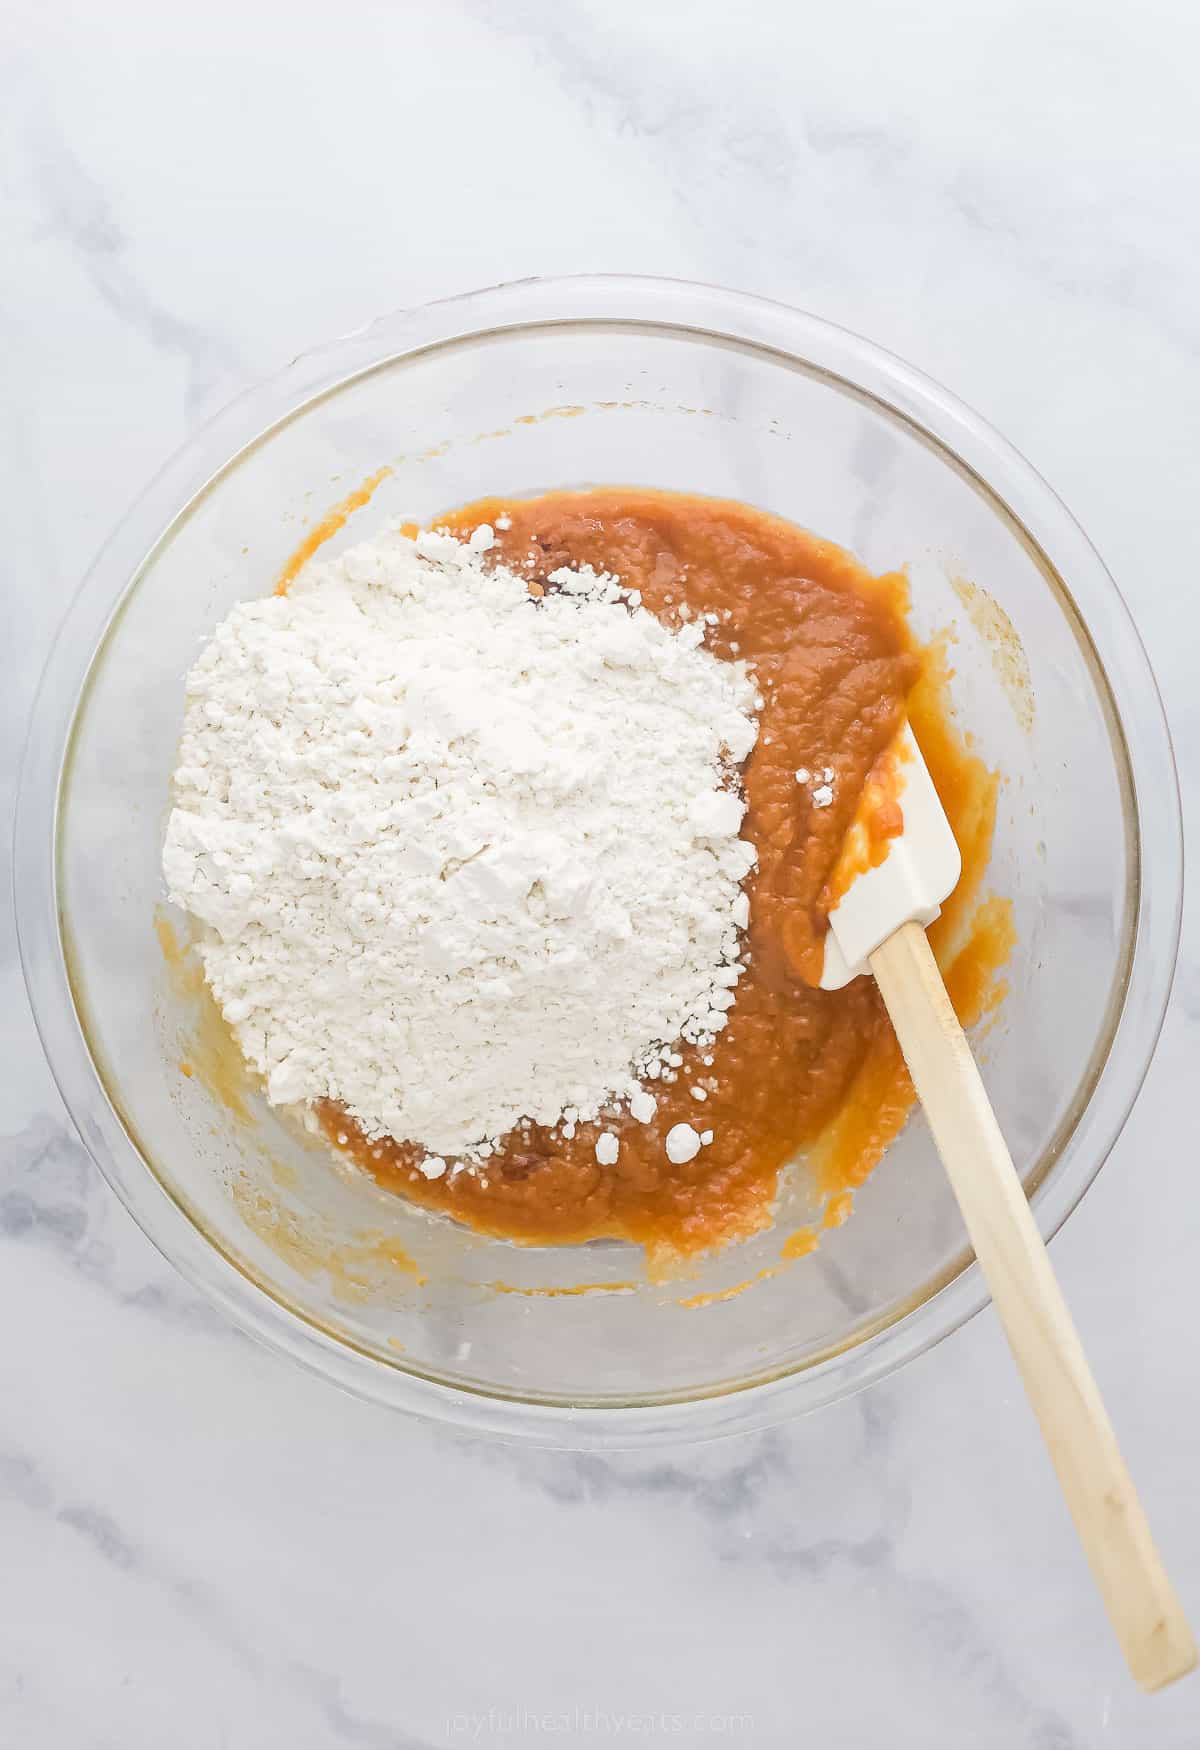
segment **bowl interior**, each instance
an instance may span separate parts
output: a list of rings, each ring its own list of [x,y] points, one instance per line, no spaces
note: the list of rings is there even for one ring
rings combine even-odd
[[[628,482],[738,498],[795,520],[850,548],[874,571],[909,566],[919,633],[950,632],[957,712],[985,758],[1004,775],[988,888],[1012,899],[1017,936],[1006,1001],[979,1043],[986,1082],[1026,1182],[1053,1171],[1110,1045],[1129,965],[1138,882],[1136,826],[1123,736],[1090,640],[1063,584],[1000,498],[908,416],[830,372],[770,348],[665,323],[602,321],[530,322],[381,359],[305,402],[236,455],[164,530],[109,625],[80,703],[59,797],[58,900],[76,1008],[104,1088],[151,1175],[225,1257],[279,1304],[387,1369],[524,1402],[623,1405],[700,1397],[811,1367],[865,1339],[929,1297],[963,1265],[964,1232],[923,1122],[916,1117],[861,1193],[851,1222],[825,1236],[819,1252],[729,1298],[709,1298],[779,1262],[780,1238],[813,1213],[803,1168],[788,1176],[778,1228],[705,1263],[687,1283],[649,1283],[639,1253],[618,1243],[547,1251],[482,1240],[337,1171],[326,1153],[235,1086],[201,999],[162,950],[159,853],[188,666],[215,623],[237,600],[267,592],[287,557],[332,504],[386,464],[391,471],[334,540],[333,551],[397,514],[420,519],[484,493],[524,495],[559,487]]]

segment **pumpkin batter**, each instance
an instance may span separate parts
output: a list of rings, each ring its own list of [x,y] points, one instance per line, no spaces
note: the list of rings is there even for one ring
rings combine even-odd
[[[627,1117],[579,1126],[572,1139],[541,1129],[514,1132],[483,1172],[425,1179],[411,1143],[366,1140],[340,1108],[326,1104],[318,1113],[327,1135],[383,1185],[490,1234],[533,1243],[572,1243],[609,1235],[640,1242],[658,1263],[739,1239],[770,1224],[780,1168],[802,1147],[813,1151],[822,1192],[830,1199],[861,1183],[904,1122],[914,1096],[875,984],[865,977],[834,993],[818,990],[827,914],[851,870],[839,861],[848,829],[868,785],[872,804],[855,853],[856,864],[878,861],[902,821],[888,746],[908,710],[963,851],[965,876],[935,935],[961,1019],[970,1023],[997,995],[992,975],[1011,943],[1006,907],[991,901],[971,933],[962,928],[989,854],[997,780],[964,748],[947,720],[943,669],[910,636],[904,576],[872,577],[844,550],[746,505],[665,492],[610,488],[512,502],[484,499],[442,520],[464,537],[484,521],[496,528],[495,557],[527,576],[536,594],[557,567],[586,565],[615,574],[667,623],[707,616],[706,645],[717,654],[751,663],[763,697],[758,741],[743,771],[748,812],[741,832],[758,847],[758,868],[749,878],[748,961],[725,1029],[705,1051],[684,1047],[676,1081],[655,1083],[657,1114],[647,1125]],[[668,1161],[665,1136],[679,1122],[713,1133],[712,1143],[682,1165]],[[594,1146],[601,1129],[620,1133],[620,1156],[614,1166],[598,1165]],[[829,776],[828,786],[798,783],[797,773]]]

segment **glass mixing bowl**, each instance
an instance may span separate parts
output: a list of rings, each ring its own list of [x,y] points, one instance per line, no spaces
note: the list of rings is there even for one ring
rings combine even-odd
[[[231,1080],[201,997],[167,955],[159,854],[188,664],[233,602],[268,591],[286,558],[331,504],[385,465],[392,470],[334,539],[342,545],[398,514],[421,520],[478,495],[624,482],[732,497],[789,517],[850,548],[874,571],[909,566],[918,631],[953,629],[954,690],[962,724],[1004,778],[989,883],[1013,902],[1017,934],[1007,1000],[982,1041],[985,1079],[1045,1235],[1065,1219],[1112,1146],[1148,1066],[1174,969],[1181,891],[1180,823],[1171,749],[1150,669],[1120,597],[1095,552],[1055,495],[1007,444],[945,391],[864,340],[788,308],[698,285],[594,276],[505,286],[391,317],[305,357],[219,414],[160,474],[94,565],[59,635],[36,706],[19,807],[16,880],[22,954],[37,1023],[68,1108],[103,1173],[159,1249],[245,1327],[348,1389],[471,1428],[555,1445],[631,1444],[750,1428],[833,1399],[878,1377],[948,1333],[985,1302],[985,1291],[925,1125],[917,1114],[819,1252],[729,1298],[712,1298],[779,1260],[780,1238],[811,1210],[803,1170],[788,1175],[778,1228],[705,1262],[687,1283],[649,1283],[638,1252],[616,1243],[544,1251],[481,1239],[338,1170],[326,1152]]]

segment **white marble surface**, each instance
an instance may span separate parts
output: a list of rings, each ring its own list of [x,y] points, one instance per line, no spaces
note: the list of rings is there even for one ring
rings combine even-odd
[[[1167,697],[1189,806],[1200,801],[1196,496],[1200,422],[1200,148],[1193,95],[1200,31],[1187,4],[924,0],[821,9],[712,0],[342,0],[215,0],[188,8],[152,0],[10,0],[1,26],[4,570],[0,752],[7,813],[24,719],[48,638],[89,556],[154,466],[241,383],[386,308],[524,274],[619,268],[714,279],[788,299],[870,334],[945,380],[1014,439],[1072,503],[1130,597]],[[28,1018],[6,910],[0,1038],[0,1745],[29,1750],[255,1750],[591,1741],[621,1735],[688,1743],[725,1742],[898,1750],[1187,1750],[1200,1743],[1200,1678],[1148,1701],[1125,1678],[990,1313],[883,1387],[762,1439],[635,1457],[550,1456],[468,1443],[347,1399],[244,1340],[172,1274],[105,1188],[67,1124]],[[1200,1026],[1200,934],[1191,929],[1157,1063],[1121,1144],[1054,1252],[1182,1594],[1200,1620],[1200,1516],[1196,1496],[1200,1216],[1192,1098]]]

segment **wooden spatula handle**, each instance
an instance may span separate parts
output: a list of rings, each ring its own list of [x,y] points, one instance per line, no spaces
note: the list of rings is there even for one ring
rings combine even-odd
[[[1182,1676],[1196,1665],[1196,1648],[1187,1621],[1161,1561],[1098,1390],[968,1044],[952,1008],[923,928],[910,922],[871,955],[872,968],[957,1199],[1098,1586],[1133,1676],[1145,1690],[1154,1690]]]

